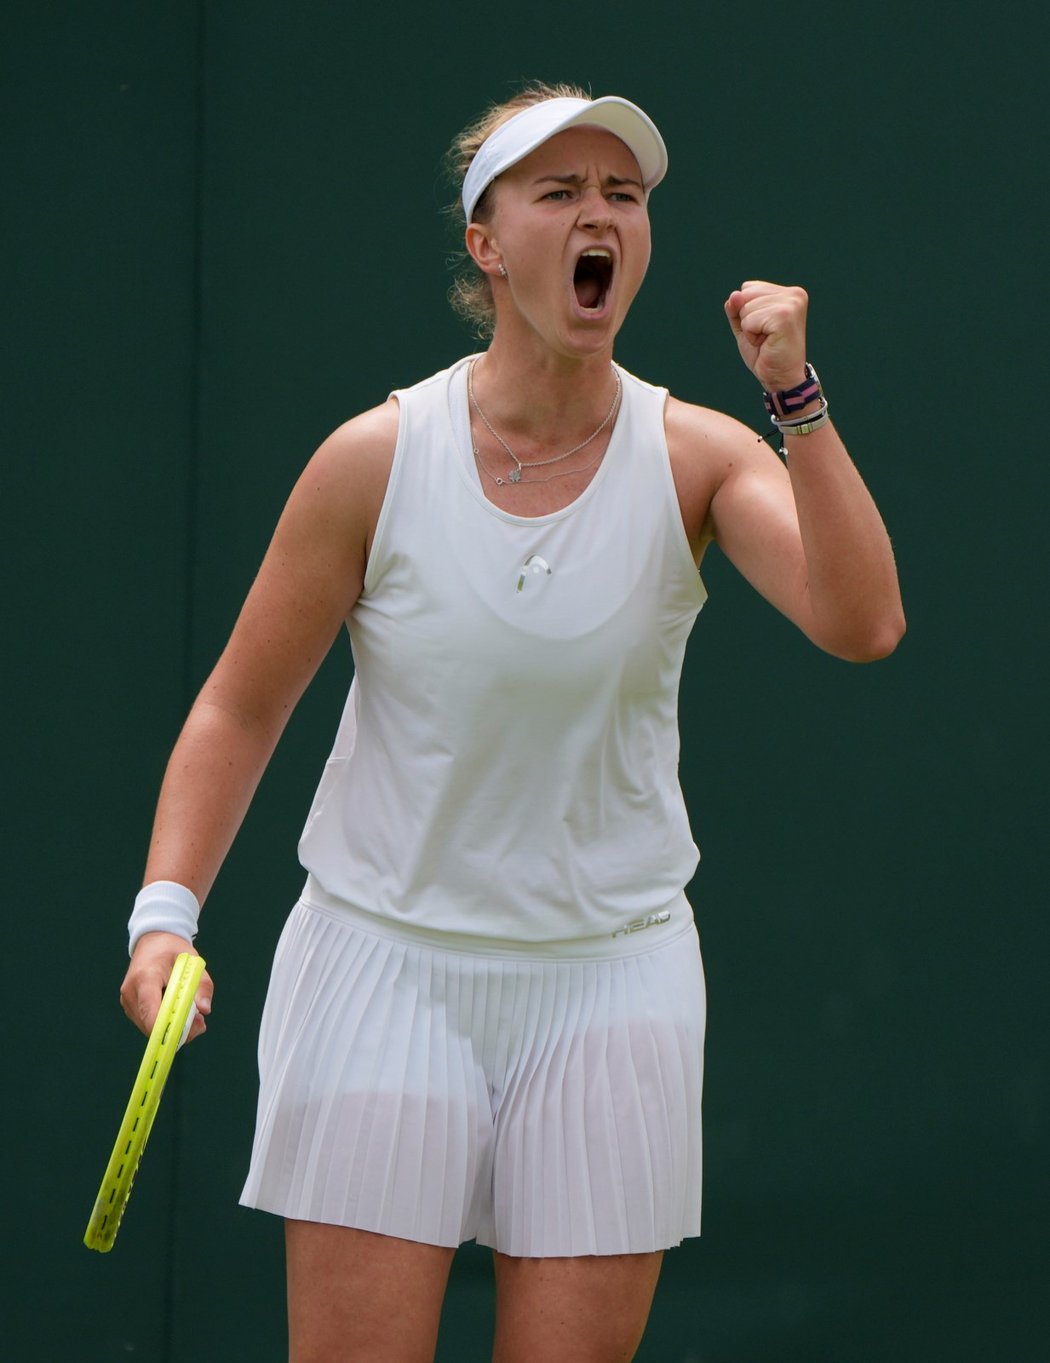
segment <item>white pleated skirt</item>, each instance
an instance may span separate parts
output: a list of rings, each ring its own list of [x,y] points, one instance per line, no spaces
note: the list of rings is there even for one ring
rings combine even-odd
[[[616,955],[566,960],[461,951],[408,939],[400,929],[301,901],[290,916],[277,951],[260,1034],[260,1097],[251,1165],[241,1202],[289,1218],[343,1225],[430,1244],[454,1246],[471,1239],[512,1256],[541,1257],[635,1253],[666,1249],[701,1231],[701,1119],[705,994],[698,940],[692,922],[646,948],[649,931],[627,939]]]

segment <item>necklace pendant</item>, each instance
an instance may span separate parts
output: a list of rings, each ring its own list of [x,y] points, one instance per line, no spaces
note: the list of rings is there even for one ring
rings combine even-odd
[[[510,481],[516,484],[521,481],[522,473],[522,469],[518,468],[510,472],[509,477]]]

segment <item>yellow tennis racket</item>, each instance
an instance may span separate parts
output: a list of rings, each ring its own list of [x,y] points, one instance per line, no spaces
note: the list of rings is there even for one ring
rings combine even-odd
[[[195,1014],[194,997],[205,967],[204,958],[183,952],[177,958],[163,996],[161,1007],[151,1032],[114,1147],[84,1237],[84,1245],[105,1254],[112,1248],[175,1054],[187,1036]]]

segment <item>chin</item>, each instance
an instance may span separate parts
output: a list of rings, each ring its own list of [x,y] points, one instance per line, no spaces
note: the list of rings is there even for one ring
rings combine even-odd
[[[610,312],[595,316],[584,313],[575,315],[570,324],[570,335],[573,346],[590,353],[596,353],[611,347],[621,328],[624,319]]]

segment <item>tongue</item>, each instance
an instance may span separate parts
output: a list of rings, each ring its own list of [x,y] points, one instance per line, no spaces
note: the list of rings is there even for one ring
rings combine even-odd
[[[575,288],[578,301],[582,308],[593,309],[598,305],[601,293],[601,285],[599,280],[592,275],[576,281]]]

